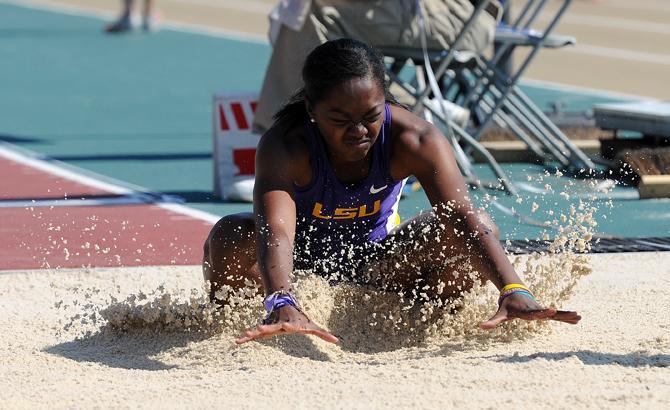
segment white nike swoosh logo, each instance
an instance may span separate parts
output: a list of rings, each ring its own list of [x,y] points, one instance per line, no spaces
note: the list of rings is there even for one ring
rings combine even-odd
[[[376,194],[380,192],[386,188],[387,188],[388,185],[385,185],[379,188],[375,188],[373,184],[370,189],[370,194]]]

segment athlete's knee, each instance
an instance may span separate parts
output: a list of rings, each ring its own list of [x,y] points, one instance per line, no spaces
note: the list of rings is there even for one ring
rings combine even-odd
[[[245,214],[239,214],[229,215],[220,219],[211,230],[203,246],[204,255],[203,260],[203,271],[205,279],[213,282],[220,279],[220,275],[230,270],[231,264],[238,265],[250,255],[253,254],[255,245],[254,236],[254,223],[252,214],[249,213]]]
[[[204,245],[205,255],[211,254],[212,250],[224,247],[228,244],[234,244],[239,245],[253,239],[255,226],[254,223],[253,215],[249,213],[240,213],[226,216],[220,219],[214,226],[210,232]]]

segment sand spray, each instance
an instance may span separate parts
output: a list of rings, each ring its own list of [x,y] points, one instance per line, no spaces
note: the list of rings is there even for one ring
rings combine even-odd
[[[335,334],[351,349],[361,351],[383,351],[406,347],[435,346],[456,343],[479,343],[502,342],[550,332],[549,322],[512,320],[491,331],[480,330],[478,325],[496,312],[498,292],[492,284],[474,280],[474,285],[459,297],[445,300],[432,298],[421,292],[388,292],[374,287],[347,282],[332,283],[307,271],[294,272],[295,292],[303,309],[310,318]],[[258,324],[263,315],[262,296],[255,284],[249,283],[242,289],[223,288],[217,296],[226,303],[221,307],[208,301],[208,283],[197,289],[162,286],[150,291],[125,294],[119,290],[115,293],[107,289],[69,289],[54,306],[65,313],[61,333],[85,339],[99,333],[136,332],[143,329],[150,333],[186,332],[231,340],[244,330]],[[517,272],[533,291],[541,304],[548,307],[565,308],[581,278],[591,271],[584,253],[588,252],[595,228],[597,207],[580,199],[566,214],[555,215],[544,223],[552,230],[543,234],[544,239],[549,239],[549,232],[556,233],[548,252],[538,253],[511,258]],[[461,274],[479,278],[465,257],[455,256]]]

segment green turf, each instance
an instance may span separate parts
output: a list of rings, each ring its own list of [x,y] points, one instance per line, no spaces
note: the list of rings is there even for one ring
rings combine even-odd
[[[184,198],[189,206],[221,215],[250,209],[250,205],[223,203],[212,198],[211,97],[213,93],[258,90],[270,51],[268,45],[165,29],[155,34],[106,35],[102,33],[103,20],[42,11],[0,3],[0,77],[3,81],[0,96],[0,140],[59,159],[73,165],[120,180]],[[626,236],[670,236],[670,200],[626,200],[635,194],[632,188],[619,188],[614,191],[616,199],[599,220],[601,230],[610,234]],[[559,100],[566,111],[587,109],[595,102],[613,101],[610,97],[536,86],[525,86],[525,90],[544,109]],[[499,201],[530,215],[530,204],[535,201],[541,204],[540,214],[550,206],[564,210],[579,199],[573,197],[568,202],[554,193],[533,199],[534,194],[525,192],[522,205],[503,197]],[[493,214],[503,233],[512,238],[536,237],[539,229],[522,224],[494,209]],[[401,202],[401,213],[407,217],[428,206],[424,195],[419,191]],[[527,173],[536,177],[544,169],[524,163],[504,167],[516,180],[525,181]],[[564,178],[553,182],[556,186],[565,182]],[[482,167],[481,175],[486,176],[488,171]]]

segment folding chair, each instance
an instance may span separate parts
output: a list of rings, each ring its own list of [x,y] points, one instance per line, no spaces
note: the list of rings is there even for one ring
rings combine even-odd
[[[562,5],[541,31],[536,29],[537,18],[549,0],[527,0],[524,7],[511,25],[499,27],[496,33],[496,42],[500,45],[490,61],[481,55],[477,60],[477,67],[469,72],[469,81],[468,85],[468,73],[461,72],[459,81],[451,83],[467,89],[460,103],[472,110],[477,117],[479,124],[472,136],[478,141],[491,122],[509,129],[519,138],[527,144],[529,148],[537,157],[547,161],[555,160],[567,169],[585,171],[596,169],[593,161],[571,142],[563,133],[527,96],[517,85],[519,80],[541,48],[559,48],[576,43],[575,39],[568,36],[552,35],[553,30],[573,0],[562,0]],[[520,64],[517,70],[507,74],[502,68],[511,58],[516,47],[531,47],[530,51]]]
[[[423,112],[426,119],[446,128],[448,138],[455,153],[456,160],[462,173],[470,184],[494,189],[501,189],[513,195],[517,194],[516,188],[512,185],[492,155],[474,138],[452,120],[440,104],[432,101],[430,96],[435,90],[427,85],[423,69],[428,68],[429,76],[436,78],[443,78],[448,70],[458,70],[468,66],[475,70],[477,57],[474,53],[451,51],[457,50],[464,41],[465,35],[492,0],[479,0],[471,16],[453,42],[451,50],[433,51],[389,47],[381,48],[381,52],[392,61],[387,68],[387,73],[392,83],[397,84],[413,98],[412,111],[417,112]],[[462,148],[461,143],[479,152],[486,161],[498,179],[498,183],[482,181],[476,177],[474,169],[470,160]],[[416,69],[413,85],[411,81],[404,81],[401,77],[401,72],[408,62],[413,62]],[[432,64],[438,68],[432,73]]]
[[[517,86],[518,81],[541,48],[558,48],[576,43],[574,37],[553,35],[552,31],[572,1],[562,0],[562,5],[541,32],[535,29],[536,21],[548,0],[527,0],[525,5],[511,25],[498,27],[495,40],[500,44],[492,58],[449,50],[428,53],[428,61],[437,68],[435,73],[449,99],[470,109],[474,115],[476,124],[468,129],[469,133],[457,126],[428,103],[431,90],[422,79],[424,62],[420,52],[403,49],[381,49],[393,62],[388,70],[390,79],[416,98],[413,110],[426,112],[451,128],[465,148],[455,147],[459,164],[466,178],[473,178],[473,172],[467,154],[474,150],[480,152],[501,182],[505,190],[511,193],[516,192],[494,159],[478,141],[492,122],[509,129],[526,144],[535,157],[543,162],[554,161],[571,170],[586,171],[596,169],[593,161],[571,142]],[[531,47],[530,52],[515,72],[508,74],[501,67],[507,63],[517,47]],[[414,85],[400,79],[399,72],[408,61],[412,61],[417,68]],[[469,23],[473,21],[487,5],[488,1],[480,1]],[[469,25],[467,23],[450,50],[456,50]]]

